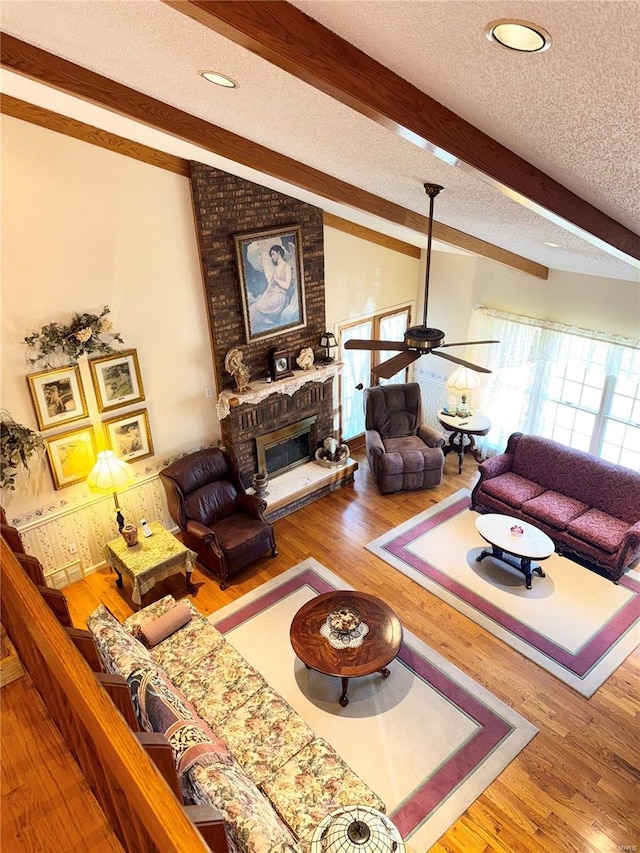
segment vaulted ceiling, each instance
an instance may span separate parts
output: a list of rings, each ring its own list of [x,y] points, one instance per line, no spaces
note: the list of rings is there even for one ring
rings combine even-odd
[[[549,268],[640,282],[640,62],[640,2],[495,0],[295,0],[291,2],[210,2],[203,0],[1,0],[3,92],[110,129],[104,115],[125,116],[169,134],[166,149],[178,154],[187,142],[212,155],[211,163],[229,171],[247,169],[334,213],[420,245],[424,243],[428,210],[424,182],[444,185],[435,207],[437,241],[482,254],[543,278]],[[538,54],[521,54],[492,43],[484,34],[488,22],[509,17],[532,21],[551,33],[551,48]],[[220,89],[198,75],[204,68],[222,72],[238,82],[237,90]],[[74,97],[52,101],[50,94],[61,90]]]

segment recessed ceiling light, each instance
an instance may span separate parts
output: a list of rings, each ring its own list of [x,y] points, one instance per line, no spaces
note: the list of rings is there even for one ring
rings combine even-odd
[[[562,246],[561,245],[554,242],[547,241],[543,241],[543,244],[549,247],[555,248],[559,248]]]
[[[200,75],[207,80],[217,85],[227,88],[237,88],[237,83],[229,77],[218,72],[210,71],[200,71]]]
[[[541,52],[549,48],[551,44],[551,38],[549,33],[541,27],[526,21],[513,19],[500,19],[489,23],[485,29],[486,36],[489,40],[493,40],[510,49],[522,52]]]

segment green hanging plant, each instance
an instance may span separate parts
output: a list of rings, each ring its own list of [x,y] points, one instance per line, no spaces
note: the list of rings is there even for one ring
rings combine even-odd
[[[9,412],[2,410],[0,414],[0,488],[7,490],[15,490],[15,477],[20,467],[29,472],[29,461],[34,454],[41,452],[44,448],[44,441],[40,434],[21,424],[15,422]]]
[[[113,325],[108,316],[111,309],[105,305],[100,314],[76,313],[69,325],[53,322],[45,325],[39,331],[23,338],[30,351],[27,357],[30,364],[35,365],[42,361],[41,367],[51,368],[51,355],[64,355],[71,363],[75,363],[80,356],[97,353],[106,354],[114,352],[113,341],[123,343],[121,334],[112,332]],[[103,339],[106,334],[110,336],[109,340]]]

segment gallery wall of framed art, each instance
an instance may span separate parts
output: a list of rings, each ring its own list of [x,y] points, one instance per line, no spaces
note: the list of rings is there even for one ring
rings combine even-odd
[[[87,364],[95,396],[95,406],[91,399],[88,406],[79,363],[27,374],[27,381],[39,429],[45,432],[91,417],[91,412],[107,413],[139,403],[146,398],[136,349],[127,349],[88,359]],[[50,435],[43,436],[47,460],[55,489],[59,490],[84,480],[95,463],[97,451],[105,447],[128,463],[154,455],[154,449],[148,411],[144,408],[105,417],[100,424],[90,423]]]

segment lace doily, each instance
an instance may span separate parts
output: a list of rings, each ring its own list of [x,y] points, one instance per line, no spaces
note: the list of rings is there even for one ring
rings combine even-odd
[[[330,612],[320,629],[320,633],[334,649],[356,648],[360,646],[369,630],[368,625],[361,621],[357,613],[347,608],[340,608]]]

